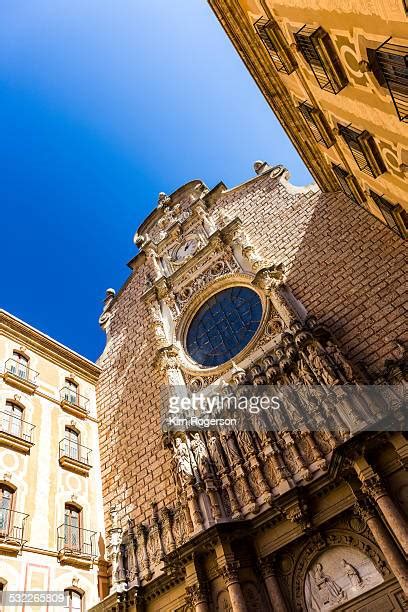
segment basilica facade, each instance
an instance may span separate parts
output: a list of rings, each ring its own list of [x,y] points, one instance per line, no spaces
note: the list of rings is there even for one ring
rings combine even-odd
[[[170,195],[160,193],[157,205],[135,234],[136,256],[129,262],[130,276],[120,291],[108,290],[100,320],[108,341],[99,362],[98,408],[107,554],[110,564],[110,594],[91,610],[168,611],[251,611],[406,610],[408,605],[408,476],[407,471],[408,443],[399,422],[393,431],[375,430],[356,433],[327,415],[327,426],[314,431],[286,427],[279,431],[163,431],[161,417],[163,408],[162,391],[171,385],[195,392],[217,385],[232,383],[246,388],[267,385],[299,385],[304,389],[321,384],[326,389],[373,384],[384,386],[389,407],[402,409],[406,382],[406,323],[401,272],[404,255],[404,240],[361,207],[353,207],[342,192],[323,193],[315,186],[293,187],[286,168],[256,161],[252,178],[231,189],[221,182],[210,190],[200,179],[189,182]]]

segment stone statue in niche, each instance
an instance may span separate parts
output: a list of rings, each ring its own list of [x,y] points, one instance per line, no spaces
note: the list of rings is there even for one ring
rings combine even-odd
[[[202,440],[198,432],[193,435],[190,445],[196,461],[199,472],[201,477],[206,477],[209,473],[209,458],[206,446]]]
[[[176,461],[177,467],[177,471],[182,483],[190,483],[193,479],[193,471],[190,459],[190,455],[189,450],[187,444],[183,442],[181,438],[177,437],[175,441],[174,456]]]
[[[222,447],[218,434],[215,434],[210,437],[209,442],[209,446],[211,457],[216,467],[219,471],[223,471],[225,467],[224,462],[223,456]]]
[[[319,556],[308,571],[305,579],[304,592],[307,612],[326,612],[336,609],[339,605],[355,598],[383,582],[383,578],[371,559],[358,549],[347,546],[340,545],[328,548]]]

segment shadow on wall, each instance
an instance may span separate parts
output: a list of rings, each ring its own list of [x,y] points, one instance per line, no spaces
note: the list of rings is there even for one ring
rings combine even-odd
[[[369,213],[349,200],[341,193],[329,194],[317,194],[313,199],[312,213],[303,231],[303,235],[297,246],[295,255],[287,269],[286,281],[296,298],[302,302],[309,312],[330,327],[346,354],[355,362],[362,361],[368,366],[379,368],[384,359],[393,357],[398,349],[396,341],[408,336],[404,296],[407,284],[406,245],[403,240]]]

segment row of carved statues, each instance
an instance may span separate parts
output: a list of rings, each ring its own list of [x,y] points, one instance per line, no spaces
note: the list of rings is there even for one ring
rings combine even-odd
[[[302,482],[317,478],[327,467],[332,451],[350,437],[350,429],[345,421],[333,422],[312,432],[306,428],[270,430],[253,415],[255,422],[252,428],[238,430],[172,432],[162,436],[173,462],[178,501],[175,507],[164,507],[159,510],[156,505],[152,504],[152,517],[149,524],[142,523],[135,525],[131,519],[124,531],[117,523],[115,509],[112,515],[110,554],[112,560],[114,583],[125,588],[150,579],[165,569],[171,572],[174,568],[174,552],[192,536],[218,522],[251,517],[276,503],[280,495]],[[341,353],[330,334],[311,316],[304,324],[294,321],[281,337],[280,344],[246,370],[234,368],[229,383],[242,387],[269,385],[291,385],[300,387],[301,402],[310,405],[314,398],[306,390],[320,384],[327,395],[335,387],[355,387],[368,382],[385,385],[390,389],[389,402],[400,405],[406,398],[406,359],[402,359],[387,363],[384,372],[370,379],[366,372],[353,368]],[[300,523],[307,529],[307,513],[296,507],[295,510],[282,510],[287,519]],[[371,417],[370,408],[362,401],[357,403],[354,414],[364,419]],[[403,397],[395,393],[395,385],[401,386]]]

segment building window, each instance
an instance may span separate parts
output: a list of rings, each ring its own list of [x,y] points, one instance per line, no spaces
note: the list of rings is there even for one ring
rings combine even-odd
[[[16,375],[20,378],[27,379],[29,378],[29,359],[24,355],[16,351],[13,351],[13,361],[10,367],[10,372]]]
[[[321,89],[328,91],[335,94],[342,90],[348,83],[347,78],[331,39],[327,33],[323,28],[308,25],[304,25],[294,36],[299,50],[310,67]]]
[[[338,126],[340,134],[348,145],[356,163],[357,163],[359,170],[375,178],[379,176],[386,171],[386,167],[381,157],[380,152],[374,139],[366,130],[362,131],[357,130],[348,126],[343,126],[339,124]]]
[[[335,175],[343,192],[356,203],[360,205],[366,200],[364,194],[357,181],[356,178],[341,167],[337,165],[333,165],[332,168]]]
[[[64,543],[65,547],[71,550],[75,550],[80,551],[81,547],[80,535],[81,521],[81,511],[75,506],[68,504],[65,506],[64,527]]]
[[[306,102],[302,102],[299,106],[300,111],[309,126],[316,141],[316,142],[324,144],[328,148],[334,144],[334,137],[328,124],[321,110],[316,108],[315,108]]]
[[[370,195],[382,213],[389,227],[404,238],[408,238],[408,212],[398,204],[393,204],[385,198],[370,190]]]
[[[2,414],[2,430],[7,433],[20,438],[22,437],[23,417],[24,412],[23,408],[19,406],[13,402],[7,400],[6,405],[6,410]]]
[[[70,427],[65,427],[65,438],[64,442],[66,455],[72,459],[79,460],[79,454],[80,434],[74,428]]]
[[[368,55],[370,66],[380,85],[387,86],[399,118],[401,121],[408,122],[408,47],[393,42],[390,38],[376,50],[368,50]]]
[[[78,392],[79,388],[78,384],[76,383],[71,379],[65,379],[64,395],[64,399],[70,403],[75,405],[78,404],[78,400],[79,394]]]
[[[293,72],[296,68],[296,61],[282,32],[277,23],[264,17],[255,22],[254,26],[258,34],[270,56],[277,71],[289,74]]]
[[[15,491],[10,487],[4,484],[0,484],[0,536],[4,536],[9,534],[11,526],[11,518],[14,502],[14,497]]]
[[[187,350],[193,359],[200,364],[207,367],[212,367],[222,364],[235,357],[250,341],[258,329],[262,316],[262,305],[258,294],[250,288],[239,286],[235,286],[221,291],[213,296],[199,309],[188,330],[186,345]]]
[[[82,596],[76,591],[72,589],[65,589],[64,593],[66,597],[66,605],[64,608],[65,611],[70,612],[82,612]]]

